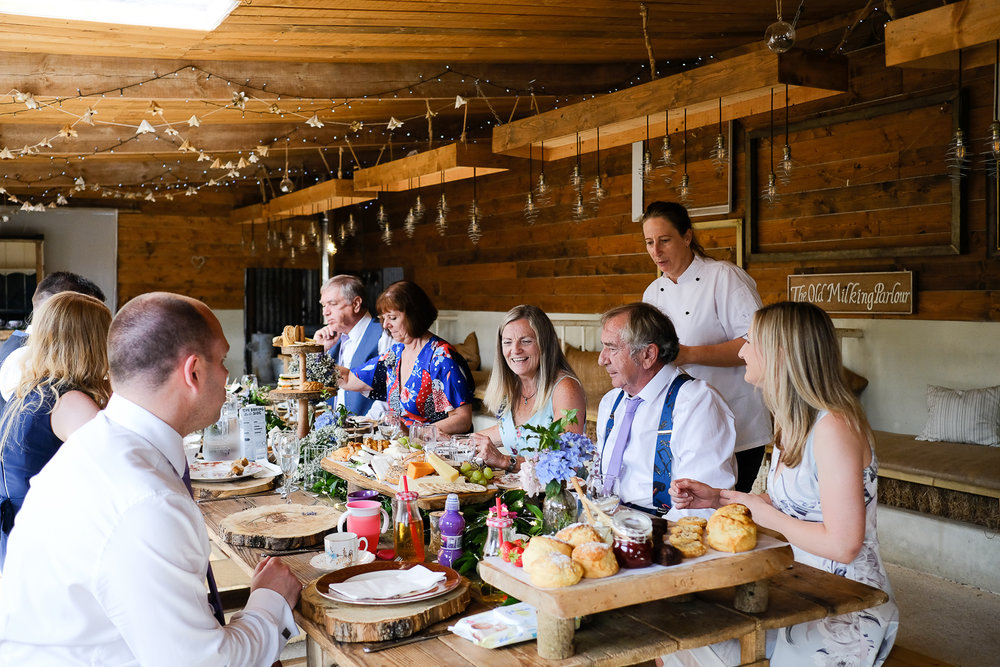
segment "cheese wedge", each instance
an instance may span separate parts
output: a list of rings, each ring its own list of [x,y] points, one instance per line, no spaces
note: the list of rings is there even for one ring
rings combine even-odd
[[[452,467],[438,456],[432,452],[425,452],[425,458],[426,462],[431,465],[438,474],[448,482],[456,482],[460,475],[459,471]]]
[[[415,479],[433,474],[435,471],[434,467],[429,463],[423,462],[411,462],[407,465],[406,476],[411,479]]]

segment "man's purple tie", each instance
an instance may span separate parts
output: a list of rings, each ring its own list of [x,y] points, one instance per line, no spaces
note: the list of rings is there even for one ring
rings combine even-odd
[[[210,563],[209,563],[206,577],[210,594],[210,602],[213,609],[213,614],[220,624],[224,626],[225,622],[224,614],[221,599]],[[182,480],[193,498],[193,489],[191,483],[189,467],[185,461],[184,472],[182,476]]]
[[[345,346],[349,339],[349,334],[343,333],[345,334],[340,334],[339,343],[337,365],[340,366],[346,366],[345,359]],[[331,408],[335,408],[338,407],[338,396],[339,392],[336,392],[330,401]]]
[[[615,482],[620,474],[624,450],[629,440],[631,428],[637,408],[643,399],[639,397],[626,398],[626,409],[620,425],[619,431],[604,478],[604,494],[612,493]]]

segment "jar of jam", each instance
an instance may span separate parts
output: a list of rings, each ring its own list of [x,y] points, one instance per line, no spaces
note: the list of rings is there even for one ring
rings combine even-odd
[[[625,568],[642,568],[652,565],[653,550],[652,537],[652,522],[650,516],[642,512],[622,508],[613,517],[613,531],[614,537],[613,550],[620,567]]]

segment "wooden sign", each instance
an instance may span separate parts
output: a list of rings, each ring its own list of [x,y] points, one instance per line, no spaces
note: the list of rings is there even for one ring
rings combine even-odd
[[[913,314],[913,290],[912,271],[890,272],[792,275],[787,276],[788,299],[792,301],[805,301],[815,304],[830,313],[853,314]]]

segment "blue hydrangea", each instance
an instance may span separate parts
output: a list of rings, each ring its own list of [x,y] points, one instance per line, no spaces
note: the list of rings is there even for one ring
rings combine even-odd
[[[539,481],[543,484],[547,484],[552,481],[562,481],[567,480],[590,459],[594,451],[594,447],[590,439],[583,435],[572,433],[562,433],[557,442],[559,448],[542,450],[538,454],[538,460],[535,466],[535,471]]]

